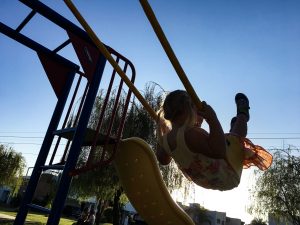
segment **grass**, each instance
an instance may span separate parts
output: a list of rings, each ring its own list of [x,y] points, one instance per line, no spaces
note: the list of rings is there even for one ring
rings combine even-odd
[[[26,219],[26,225],[42,225],[46,224],[47,220],[48,217],[43,214],[41,214],[34,212],[29,212]],[[15,217],[17,213],[17,212],[11,209],[7,208],[0,207],[0,214],[3,214]],[[76,222],[75,220],[68,218],[62,217],[60,220],[60,221],[59,225],[71,225]],[[1,222],[0,220],[0,225],[12,225],[13,223],[13,221],[9,221]],[[100,225],[113,225],[110,223],[104,223]]]
[[[29,212],[26,218],[26,224],[39,225],[41,225],[46,224],[48,216],[34,212]],[[69,218],[61,217],[59,225],[71,225],[77,221],[74,220]],[[6,209],[2,207],[0,209],[0,214],[3,214],[15,217],[17,212],[14,211],[10,209]],[[9,225],[13,224],[13,221],[8,221],[10,222],[0,222],[1,225]]]

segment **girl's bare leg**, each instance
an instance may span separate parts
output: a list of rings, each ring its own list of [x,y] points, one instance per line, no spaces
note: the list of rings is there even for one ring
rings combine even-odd
[[[247,97],[247,96],[242,93],[238,93],[235,97],[235,101],[237,106],[237,116],[232,119],[231,123],[231,127],[230,132],[237,135],[241,137],[246,137],[247,133],[247,122],[248,122],[250,117],[249,114],[249,109],[250,109],[249,105],[249,101]]]
[[[247,135],[247,117],[243,114],[238,114],[237,116],[232,119],[232,120],[231,126],[230,133],[232,133],[239,136],[240,137],[246,137]]]

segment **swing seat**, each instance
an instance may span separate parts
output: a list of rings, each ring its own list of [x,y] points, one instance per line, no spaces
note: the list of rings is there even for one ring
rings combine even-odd
[[[245,138],[240,139],[239,137],[229,134],[226,135],[227,145],[227,150],[226,154],[227,156],[227,160],[232,167],[240,177],[243,169],[246,169],[252,166],[256,166],[258,168],[263,171],[267,170],[272,164],[273,156],[261,146],[253,144],[249,139]]]
[[[226,157],[228,162],[239,177],[241,177],[243,168],[244,154],[244,149],[243,149],[239,138],[233,135],[227,134],[226,137],[227,146]]]

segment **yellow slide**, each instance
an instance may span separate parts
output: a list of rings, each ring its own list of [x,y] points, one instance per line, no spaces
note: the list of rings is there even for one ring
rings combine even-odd
[[[116,168],[124,189],[130,201],[141,217],[150,225],[194,225],[192,220],[172,199],[165,185],[159,170],[154,152],[153,152],[148,144],[142,139],[134,137],[134,138],[125,139],[120,142],[119,148],[116,154],[115,163]]]

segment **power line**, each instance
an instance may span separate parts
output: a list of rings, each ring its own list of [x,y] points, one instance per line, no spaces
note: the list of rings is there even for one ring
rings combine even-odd
[[[0,131],[0,134],[4,133],[8,134],[13,133],[44,133],[44,134],[47,132],[37,131]]]
[[[40,155],[37,153],[28,153],[24,152],[26,153],[21,152],[22,156],[23,154],[26,155]],[[64,155],[57,154],[54,156],[59,157],[63,156]]]
[[[18,138],[27,139],[25,138],[32,139],[30,138],[34,139],[45,138],[42,136],[23,136],[7,135],[0,135],[0,138]],[[253,139],[300,139],[300,137],[248,137],[246,138]],[[289,133],[292,134],[299,134],[297,133]],[[258,133],[251,133],[254,134],[260,134]],[[265,133],[260,133],[263,134],[267,134]]]
[[[300,140],[300,137],[247,137],[248,139],[253,140]],[[0,144],[18,145],[37,145],[41,146],[42,144],[42,143],[24,142],[16,142],[0,141]],[[20,138],[25,138],[23,139],[30,138],[43,138],[41,137],[17,137]],[[14,136],[10,136],[8,137],[13,137]],[[64,144],[59,144],[62,145],[66,145]],[[1,137],[3,137],[4,136],[0,136]],[[5,136],[7,137],[9,136]],[[52,145],[54,145],[53,143]]]
[[[21,144],[24,145],[28,144],[29,145],[37,145],[41,146],[43,144],[39,143],[31,143],[27,142],[23,143],[19,142],[2,142],[0,141],[1,144],[6,144],[13,145],[17,144],[17,145]]]
[[[275,132],[257,132],[255,133],[248,133],[248,135],[300,135],[300,133],[298,132],[279,132],[281,133]],[[0,135],[0,138],[25,138],[23,139],[30,138],[36,139],[40,138],[44,138],[44,136],[32,136],[14,135]],[[18,134],[43,133],[43,134],[46,132],[30,131],[7,131],[9,132],[0,131],[0,134]],[[269,137],[247,137],[250,139],[300,139],[300,137],[282,137],[284,136],[278,137],[273,137],[267,136]]]
[[[38,153],[25,153],[27,152],[23,153],[25,152],[20,152],[23,156],[23,154],[26,155],[38,155]]]
[[[2,142],[0,141],[1,144],[8,144],[12,145],[17,144],[24,144],[33,145],[37,145],[41,146],[43,144],[41,143],[37,143],[23,142],[25,143],[19,142]],[[61,145],[67,145],[65,144],[58,144]],[[54,144],[53,144],[51,145],[56,145]]]
[[[295,132],[264,132],[266,133],[262,132],[250,132],[247,134],[260,134],[267,135],[265,134],[272,135],[280,135],[278,134],[283,135],[288,135],[286,134],[291,135],[299,135],[300,133],[298,132],[299,133]]]
[[[277,139],[281,140],[290,139],[296,139],[296,140],[300,139],[300,137],[246,137],[249,139],[267,139],[265,140],[270,139]]]
[[[24,136],[5,136],[7,135],[1,136],[0,134],[0,138],[45,138],[41,136],[40,137],[36,137]]]
[[[287,135],[285,134],[294,135],[300,135],[300,132],[248,132],[248,134],[261,134],[280,135],[278,134],[283,135]],[[0,131],[0,134],[5,133],[44,133],[45,135],[46,131]]]

